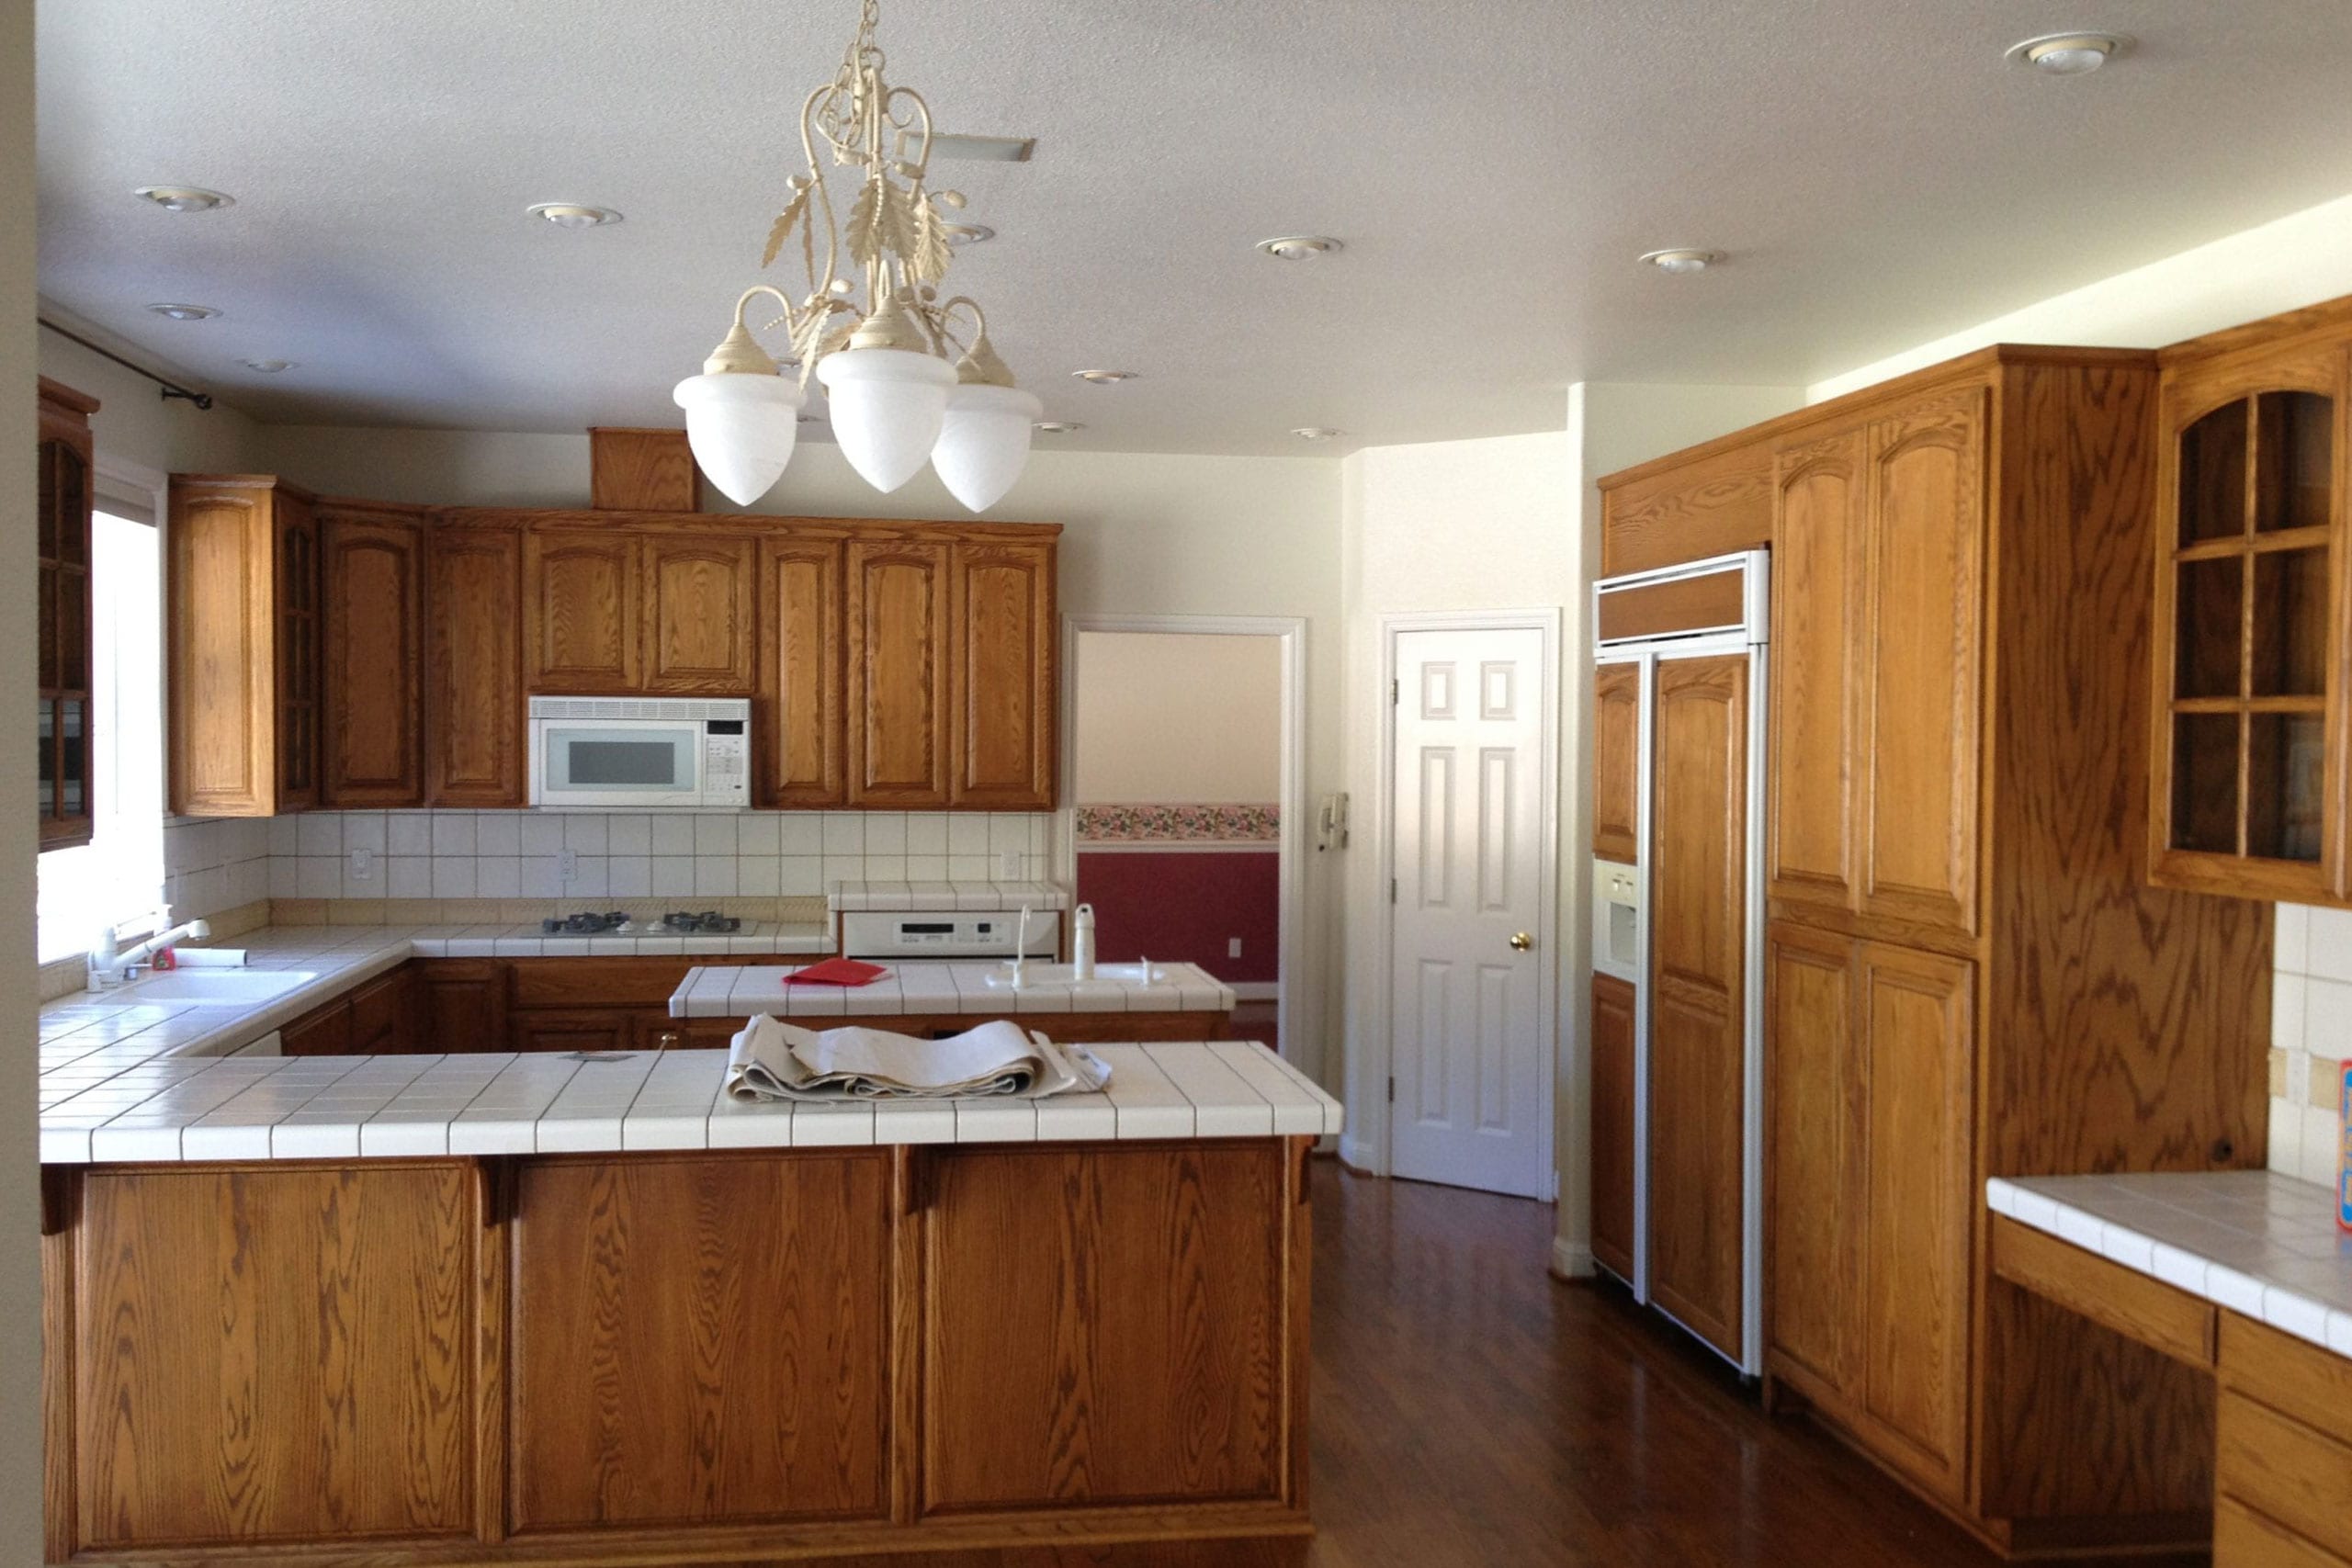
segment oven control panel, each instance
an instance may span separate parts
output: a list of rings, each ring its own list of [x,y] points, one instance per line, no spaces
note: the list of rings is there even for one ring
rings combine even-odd
[[[1014,956],[1019,910],[944,912],[865,910],[842,914],[842,952],[848,956],[865,958],[977,958]],[[1051,958],[1058,952],[1062,915],[1060,910],[1034,910],[1029,913],[1023,946],[1028,956]]]

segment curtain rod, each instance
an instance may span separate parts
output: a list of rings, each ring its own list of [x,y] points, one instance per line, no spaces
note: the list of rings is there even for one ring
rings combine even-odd
[[[191,401],[198,411],[210,411],[215,401],[209,393],[195,391],[171,381],[105,347],[42,318],[38,324],[142,377],[158,383],[164,401],[176,399]]]

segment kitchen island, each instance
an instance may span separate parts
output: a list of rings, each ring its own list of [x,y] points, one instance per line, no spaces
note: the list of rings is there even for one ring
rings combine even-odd
[[[45,1046],[55,1127],[43,1171],[49,1558],[53,1562],[353,1563],[731,1562],[1149,1540],[1306,1538],[1308,1240],[1305,1156],[1340,1121],[1339,1106],[1264,1047],[1236,1042],[1110,1044],[1107,1090],[1030,1102],[823,1107],[738,1104],[722,1094],[722,1052],[151,1058],[133,1064],[97,1031],[76,1055],[63,1033]]]

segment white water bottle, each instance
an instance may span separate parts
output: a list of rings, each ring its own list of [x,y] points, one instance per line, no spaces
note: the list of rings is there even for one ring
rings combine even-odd
[[[1094,979],[1096,949],[1095,919],[1091,904],[1080,904],[1076,908],[1073,925],[1073,971],[1075,979],[1082,981]]]

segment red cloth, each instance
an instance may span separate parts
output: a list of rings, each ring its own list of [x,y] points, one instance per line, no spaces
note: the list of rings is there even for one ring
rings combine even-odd
[[[799,970],[786,976],[785,983],[859,987],[869,984],[888,973],[884,967],[851,959],[834,958]]]

